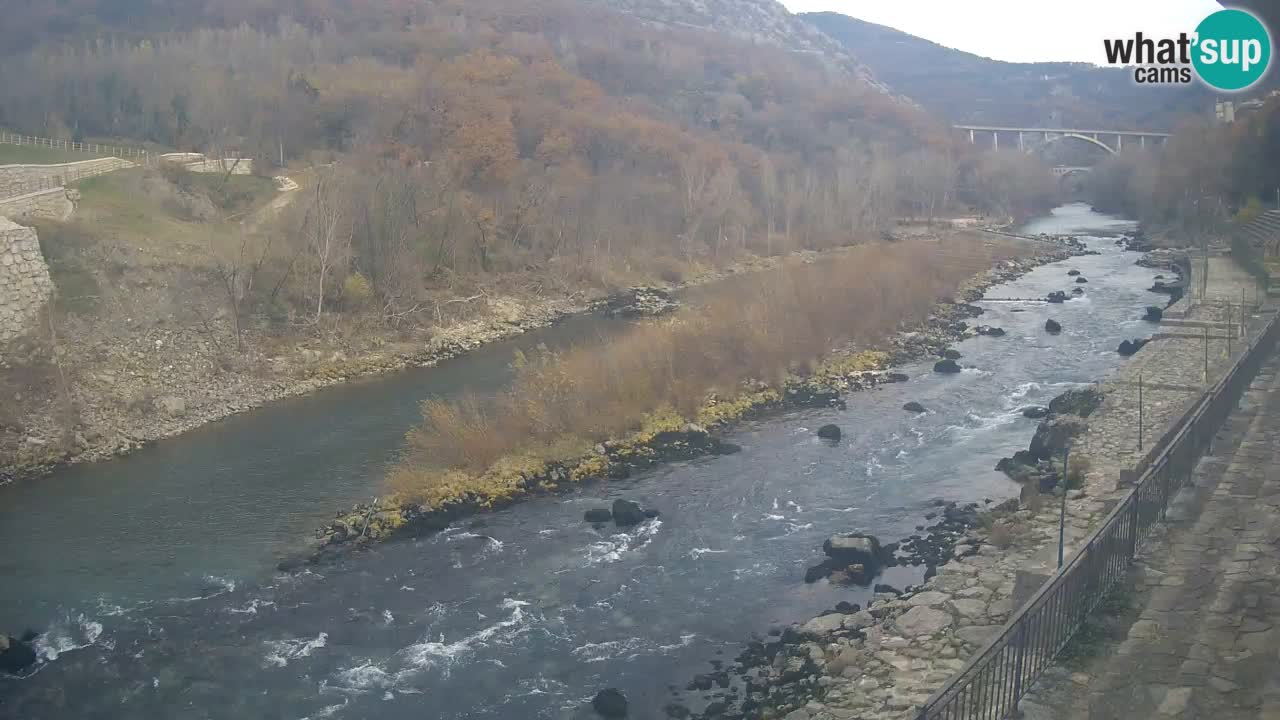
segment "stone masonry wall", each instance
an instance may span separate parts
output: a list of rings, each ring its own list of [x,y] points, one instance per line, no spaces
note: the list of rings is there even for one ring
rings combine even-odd
[[[201,153],[195,152],[166,153],[159,156],[159,162],[179,165],[189,172],[198,173],[229,173],[235,175],[247,175],[253,173],[253,160],[249,158],[230,157],[219,159],[212,159]]]
[[[38,320],[39,314],[53,292],[53,285],[34,229],[18,225],[4,217],[0,217],[0,342],[12,339],[31,329]]]
[[[44,189],[54,184],[62,184],[135,165],[129,161],[113,157],[107,157],[69,163],[46,165],[18,164],[10,165],[0,165],[0,200]]]
[[[26,194],[6,199],[0,199],[0,216],[15,219],[44,218],[58,220],[66,220],[75,208],[70,196],[74,192],[62,187],[55,187],[50,189]]]

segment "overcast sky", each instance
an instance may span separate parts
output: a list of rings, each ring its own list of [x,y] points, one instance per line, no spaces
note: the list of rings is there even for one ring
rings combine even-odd
[[[1071,0],[1062,3],[1045,0],[780,0],[792,12],[831,11],[892,27],[946,46],[1005,61],[1062,61],[1105,62],[1102,43],[1104,38],[1132,37],[1139,30],[1148,36],[1165,37],[1193,31],[1202,19],[1222,6],[1213,0]]]

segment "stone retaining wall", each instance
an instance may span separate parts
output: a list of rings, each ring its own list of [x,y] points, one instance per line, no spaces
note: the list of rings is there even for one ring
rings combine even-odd
[[[52,294],[53,285],[34,229],[18,225],[0,216],[0,342],[12,339],[28,331],[37,323],[40,312]]]
[[[60,186],[0,200],[0,218],[6,217],[17,219],[44,218],[58,220],[64,220],[69,218],[75,206],[69,196],[72,191]]]
[[[202,153],[194,152],[184,152],[180,153],[169,153],[159,156],[160,162],[179,165],[189,172],[202,173],[229,173],[235,175],[247,175],[252,173],[253,165],[252,159],[231,157],[219,159],[211,159]]]
[[[46,165],[26,164],[0,165],[0,199],[6,199],[40,190],[44,190],[78,180],[133,166],[133,162],[113,157],[109,157],[68,163]]]

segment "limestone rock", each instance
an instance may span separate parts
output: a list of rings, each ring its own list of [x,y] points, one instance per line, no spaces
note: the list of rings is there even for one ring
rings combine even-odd
[[[969,645],[980,646],[987,642],[999,632],[1002,626],[997,625],[989,625],[987,626],[971,626],[958,628],[955,632],[956,637]]]
[[[898,630],[907,637],[931,636],[951,626],[955,622],[950,614],[941,610],[924,606],[915,606],[894,621]]]
[[[162,412],[172,417],[180,417],[186,414],[187,410],[187,404],[185,399],[175,396],[163,396],[158,398],[154,401],[155,407]]]
[[[800,628],[801,632],[812,635],[828,635],[843,628],[842,627],[846,616],[838,613],[833,613],[815,618],[807,622]]]

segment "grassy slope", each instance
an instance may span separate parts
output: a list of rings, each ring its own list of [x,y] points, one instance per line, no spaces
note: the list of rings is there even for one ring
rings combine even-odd
[[[66,222],[43,221],[37,224],[42,247],[61,298],[79,315],[92,315],[100,306],[137,305],[130,300],[138,282],[150,288],[181,282],[187,271],[203,273],[211,267],[210,247],[225,248],[236,242],[240,230],[237,222],[206,222],[184,218],[175,213],[170,188],[153,172],[135,167],[87,179],[74,184],[81,194],[74,216]],[[275,193],[271,181],[254,177],[233,177],[228,180],[227,192],[234,196],[233,211],[242,206],[255,207],[269,202]],[[222,178],[197,177],[191,181],[198,185],[210,184]],[[145,315],[145,308],[133,307],[133,311]]]
[[[77,151],[69,151],[36,146],[0,144],[0,165],[11,164],[55,164],[95,159],[104,155]]]
[[[181,263],[195,261],[190,251],[206,249],[210,240],[235,235],[234,222],[204,222],[181,218],[162,194],[151,190],[160,183],[154,174],[142,169],[129,169],[90,178],[76,184],[82,197],[70,223],[85,228],[104,241],[113,240],[153,255],[163,261]],[[271,181],[251,176],[233,176],[226,179],[225,194],[229,201],[223,215],[235,215],[267,202],[276,194]],[[193,189],[204,192],[220,187],[223,177],[214,175],[193,175],[188,179]]]

